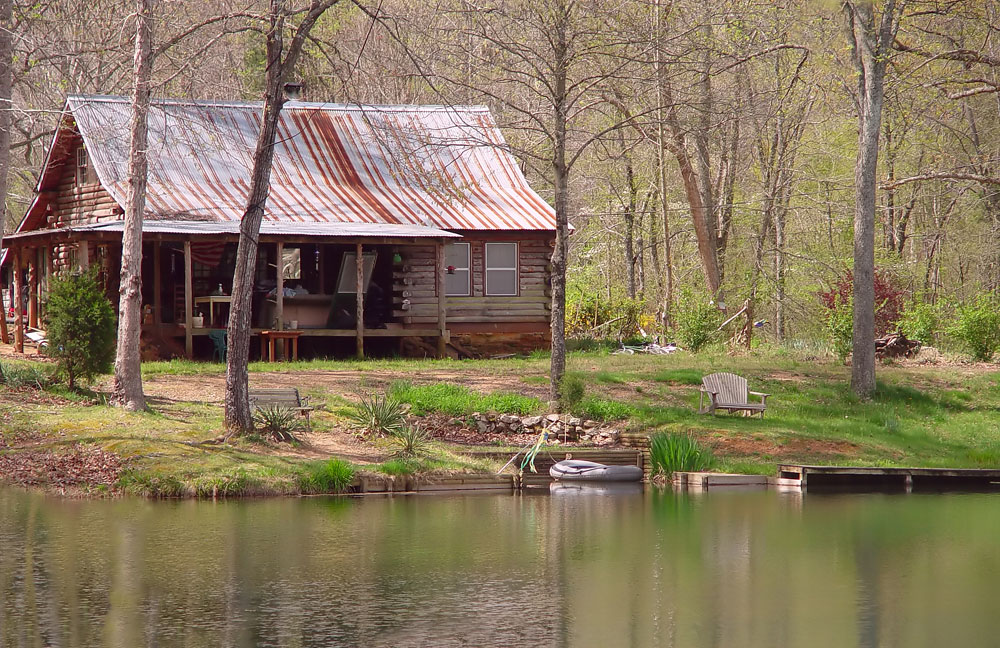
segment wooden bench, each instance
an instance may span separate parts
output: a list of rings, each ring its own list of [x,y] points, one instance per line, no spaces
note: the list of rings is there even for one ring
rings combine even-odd
[[[746,379],[731,373],[715,373],[703,377],[699,398],[699,413],[714,413],[719,409],[730,411],[743,411],[751,415],[759,412],[762,418],[766,407],[766,398],[770,395],[765,393],[749,391]],[[748,399],[749,395],[759,396],[762,401],[751,403]],[[710,398],[707,407],[703,405],[705,394]]]
[[[279,407],[297,411],[306,417],[307,430],[311,430],[310,413],[315,409],[308,404],[308,397],[301,397],[297,388],[265,388],[261,389],[249,389],[250,406],[254,408]]]

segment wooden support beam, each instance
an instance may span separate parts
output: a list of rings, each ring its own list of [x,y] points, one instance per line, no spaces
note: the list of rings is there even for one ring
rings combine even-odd
[[[356,350],[358,359],[364,359],[364,270],[363,247],[360,242],[356,244]]]
[[[184,241],[184,293],[185,315],[185,353],[187,358],[193,358],[193,290],[192,281],[193,281],[191,245],[190,241]]]
[[[276,318],[275,329],[280,330],[284,330],[283,315],[283,303],[284,281],[283,253],[284,247],[283,243],[279,242],[276,245]]]
[[[155,327],[159,329],[162,323],[161,266],[161,251],[162,243],[158,241],[152,243],[153,249],[153,319]]]
[[[25,336],[23,316],[23,299],[24,289],[22,261],[22,254],[21,250],[15,250],[13,262],[14,282],[15,320],[15,352],[24,354],[24,342]]]
[[[38,251],[35,249],[31,251],[28,262],[28,326],[33,329],[39,329],[38,306],[39,302],[38,297],[39,280],[38,263]]]
[[[81,240],[77,247],[77,259],[79,270],[84,272],[89,269],[89,242],[86,240]]]
[[[437,314],[438,333],[437,346],[437,357],[444,358],[446,354],[447,335],[446,320],[447,316],[446,301],[446,272],[445,261],[444,240],[439,240],[436,246],[436,270]]]
[[[0,341],[4,344],[11,344],[11,338],[8,329],[6,319],[8,305],[5,303],[0,303]]]

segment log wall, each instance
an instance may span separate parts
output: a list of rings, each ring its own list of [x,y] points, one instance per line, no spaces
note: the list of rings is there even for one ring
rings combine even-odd
[[[549,283],[551,247],[547,238],[518,239],[518,282],[519,294],[514,296],[485,296],[485,241],[467,239],[471,247],[471,296],[446,297],[447,319],[449,325],[482,323],[499,324],[547,323],[550,318],[550,292]],[[437,316],[437,295],[435,287],[435,245],[401,247],[402,261],[395,264],[393,273],[394,317],[406,324],[434,324]]]

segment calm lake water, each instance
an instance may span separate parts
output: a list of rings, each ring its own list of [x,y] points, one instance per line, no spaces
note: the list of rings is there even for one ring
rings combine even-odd
[[[677,646],[681,647],[874,646],[993,646],[1000,643],[1000,499],[995,495],[794,495],[765,492],[690,496],[661,491],[612,495],[472,496],[424,496],[361,499],[320,498],[225,502],[71,501],[0,489],[0,646]]]

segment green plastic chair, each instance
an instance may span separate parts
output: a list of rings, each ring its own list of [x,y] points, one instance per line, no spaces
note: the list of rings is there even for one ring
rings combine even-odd
[[[217,357],[220,362],[227,362],[227,331],[223,329],[214,329],[209,332],[208,336],[214,345],[212,359],[214,362]]]

